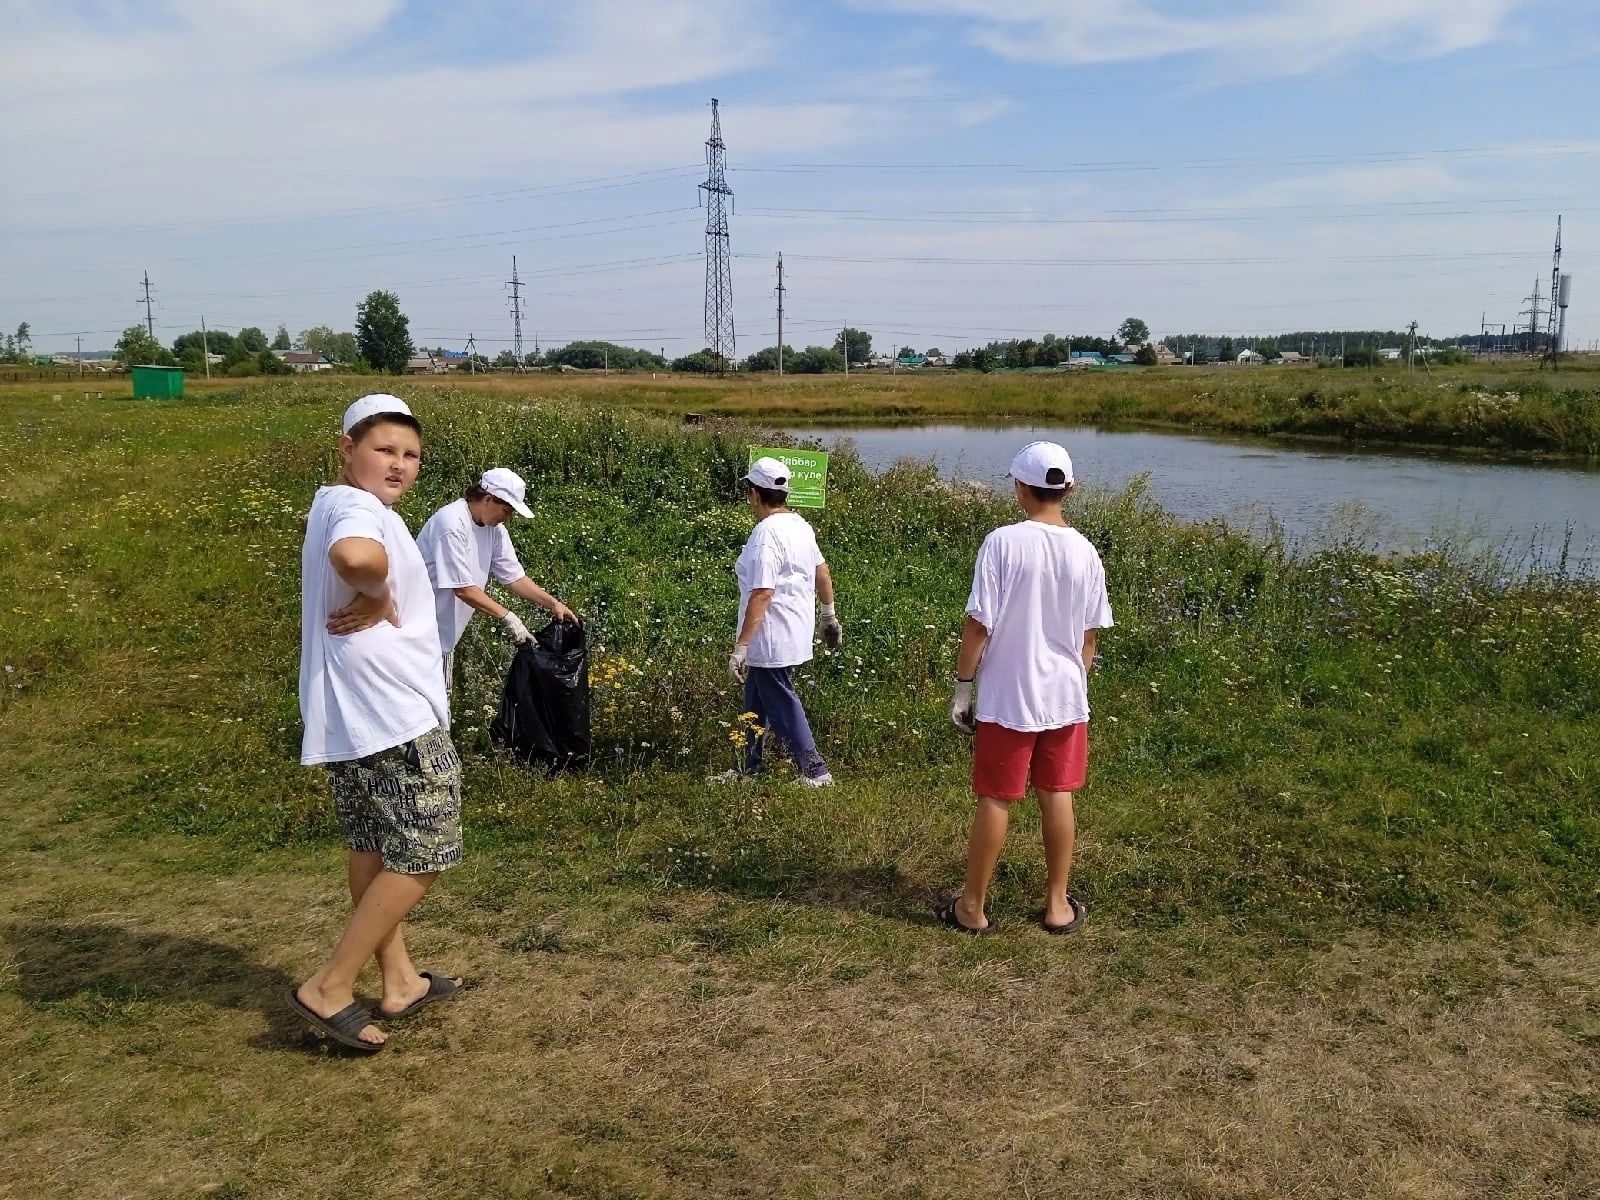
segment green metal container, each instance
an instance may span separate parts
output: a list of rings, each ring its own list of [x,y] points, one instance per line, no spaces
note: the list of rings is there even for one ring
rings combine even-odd
[[[181,368],[149,365],[132,367],[133,398],[178,398],[183,396],[184,373]]]

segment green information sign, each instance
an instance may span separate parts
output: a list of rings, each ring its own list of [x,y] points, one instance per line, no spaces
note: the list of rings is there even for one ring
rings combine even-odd
[[[790,487],[789,502],[792,507],[824,508],[828,462],[828,453],[820,451],[798,450],[786,448],[755,447],[750,450],[749,464],[753,465],[758,458],[765,457],[775,458],[790,469]]]

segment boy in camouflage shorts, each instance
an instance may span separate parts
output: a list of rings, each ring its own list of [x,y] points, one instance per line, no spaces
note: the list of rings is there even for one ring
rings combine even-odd
[[[300,698],[304,728],[301,762],[326,766],[340,829],[349,848],[348,884],[356,908],[329,960],[286,997],[290,1007],[318,1031],[353,1050],[373,1054],[387,1039],[354,995],[356,978],[368,959],[376,957],[384,983],[376,1019],[400,1018],[458,991],[462,980],[415,969],[405,945],[401,923],[443,871],[462,861],[460,761],[447,732],[448,714],[431,582],[416,543],[392,505],[414,484],[420,465],[421,427],[403,401],[387,394],[358,399],[345,413],[340,451],[344,467],[336,483],[318,490],[309,515],[302,555],[302,640]]]

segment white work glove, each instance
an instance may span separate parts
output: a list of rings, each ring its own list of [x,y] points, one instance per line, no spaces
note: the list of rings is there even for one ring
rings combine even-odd
[[[744,684],[747,674],[748,645],[736,644],[728,660],[728,668],[729,674],[733,681],[740,684]]]
[[[950,717],[953,725],[959,730],[969,735],[975,733],[975,711],[974,680],[959,680],[955,682],[954,692],[950,710]]]
[[[835,614],[834,605],[830,603],[819,606],[822,619],[822,638],[825,646],[831,649],[836,649],[842,645],[844,638],[842,626]]]
[[[533,636],[520,618],[510,609],[500,618],[513,642],[518,645],[533,641]]]

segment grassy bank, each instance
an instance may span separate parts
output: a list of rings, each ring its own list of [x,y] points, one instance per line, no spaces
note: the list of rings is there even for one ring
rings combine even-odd
[[[1078,882],[1094,923],[1068,947],[1029,928],[1042,875],[1031,813],[1020,816],[993,905],[1006,936],[976,942],[943,937],[924,914],[961,868],[967,749],[942,716],[973,552],[1006,511],[986,492],[953,491],[914,467],[878,479],[840,459],[817,530],[835,571],[849,642],[805,671],[802,687],[841,787],[816,795],[781,784],[715,791],[700,779],[730,761],[737,705],[721,675],[736,599],[729,566],[749,527],[735,484],[747,444],[737,427],[695,430],[565,397],[401,383],[429,429],[423,481],[402,507],[412,527],[489,461],[526,473],[537,517],[512,528],[530,571],[588,617],[595,637],[597,769],[584,778],[539,781],[493,757],[483,729],[507,651],[480,621],[458,667],[458,739],[468,756],[469,863],[428,900],[416,938],[431,960],[459,961],[483,989],[370,1063],[308,1062],[273,996],[337,929],[342,907],[321,778],[295,766],[298,543],[310,491],[330,473],[337,403],[355,393],[319,381],[216,391],[164,406],[10,391],[0,401],[0,643],[7,672],[0,712],[15,818],[3,838],[13,885],[0,903],[0,1050],[11,1064],[3,1170],[38,1195],[76,1195],[109,1178],[113,1195],[275,1194],[391,1184],[506,1194],[1067,1194],[1090,1182],[1106,1195],[1581,1195],[1600,1160],[1596,916],[1600,903],[1593,699],[1600,691],[1600,595],[1540,578],[1508,591],[1444,560],[1379,560],[1337,548],[1300,562],[1220,529],[1180,527],[1136,493],[1085,495],[1073,515],[1105,555],[1119,629],[1105,636]],[[396,1123],[388,1088],[421,1084]],[[974,1101],[989,1115],[982,1131],[955,1132]]]
[[[1577,360],[1555,373],[1521,361],[1428,371],[1226,367],[1178,368],[1075,373],[971,373],[731,378],[723,381],[673,377],[494,377],[468,386],[505,395],[562,393],[673,416],[687,412],[766,421],[834,423],[904,421],[1041,421],[1102,426],[1148,426],[1243,436],[1330,439],[1360,443],[1427,446],[1472,451],[1592,458],[1600,454],[1600,360]]]

